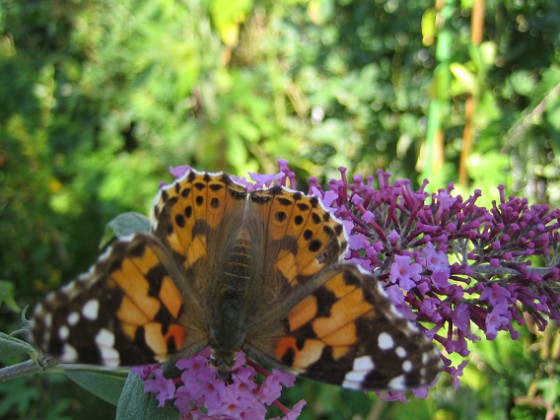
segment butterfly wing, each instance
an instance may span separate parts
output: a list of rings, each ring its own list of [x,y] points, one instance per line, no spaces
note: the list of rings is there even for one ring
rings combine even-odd
[[[208,256],[216,251],[209,242],[216,244],[215,238],[227,230],[223,220],[234,221],[242,217],[242,209],[247,197],[246,188],[234,182],[226,175],[219,173],[214,174],[191,171],[182,178],[159,191],[154,207],[152,221],[152,235],[138,233],[129,239],[116,241],[89,271],[67,286],[51,294],[36,308],[32,322],[32,336],[40,349],[68,363],[84,363],[110,366],[137,365],[167,360],[171,355],[186,356],[208,346],[207,328],[204,323],[206,294],[212,287],[208,285]]]
[[[198,263],[209,259],[209,237],[220,228],[223,236],[225,226],[221,225],[227,214],[230,221],[233,214],[239,214],[246,201],[247,195],[246,188],[234,182],[228,175],[221,173],[210,173],[191,171],[170,185],[162,189],[157,197],[153,212],[153,232],[171,251],[176,261],[189,271]]]
[[[267,255],[269,271],[266,275],[282,294],[254,323],[244,348],[249,354],[265,363],[301,376],[354,389],[403,389],[420,386],[431,381],[439,371],[439,356],[433,346],[418,329],[398,314],[373,275],[352,264],[340,263],[347,246],[347,240],[340,221],[330,214],[317,198],[281,187],[268,188],[251,193],[251,201],[265,228],[264,247],[270,250]]]
[[[287,300],[298,301],[294,306],[288,309],[286,317],[282,319],[275,333],[249,342],[246,347],[247,352],[266,363],[300,376],[353,389],[373,390],[378,389],[402,390],[428,384],[434,379],[440,370],[440,359],[434,347],[420,331],[397,312],[374,277],[356,265],[341,263],[330,266],[321,272],[300,290],[296,288]]]
[[[188,348],[204,347],[196,333],[187,330],[181,320],[185,307],[182,296],[173,281],[182,275],[174,266],[161,243],[151,235],[138,233],[128,239],[117,240],[98,260],[88,273],[83,274],[75,281],[57,291],[51,293],[35,310],[31,327],[33,339],[41,350],[67,363],[96,364],[110,366],[128,366],[165,361],[170,355]]]
[[[250,198],[255,210],[266,227],[265,232],[266,237],[261,239],[265,248],[268,248],[268,254],[264,257],[271,261],[270,270],[280,272],[284,282],[288,283],[293,287],[304,283],[321,270],[342,259],[347,247],[346,237],[341,223],[325,209],[318,198],[311,196],[279,186],[252,192]]]

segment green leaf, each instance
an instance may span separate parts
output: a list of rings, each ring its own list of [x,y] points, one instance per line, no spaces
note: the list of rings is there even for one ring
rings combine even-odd
[[[529,71],[525,70],[519,70],[512,74],[509,80],[515,92],[520,95],[529,97],[533,94],[536,83],[535,78]]]
[[[495,61],[496,61],[497,49],[496,43],[491,41],[486,41],[481,44],[479,48],[480,53],[482,61],[481,65],[489,66],[494,65]]]
[[[65,370],[65,374],[72,380],[88,391],[110,404],[117,405],[122,391],[125,384],[126,379],[122,372],[105,370]]]
[[[0,332],[0,360],[6,361],[18,356],[26,354],[31,354],[36,352],[32,345],[22,340],[4,333]]]
[[[424,13],[422,17],[421,25],[422,35],[422,42],[424,46],[428,46],[432,45],[436,36],[437,32],[437,28],[436,21],[437,13],[434,8],[428,8]]]
[[[24,415],[29,411],[29,407],[40,398],[39,388],[31,386],[27,381],[19,379],[5,383],[0,383],[0,395],[3,395],[0,399],[0,416],[7,416],[1,418],[8,418],[13,416],[14,411],[21,414],[21,418],[27,417]],[[12,416],[8,416],[11,412]]]
[[[107,224],[105,232],[101,241],[100,247],[102,248],[112,241],[115,237],[119,239],[139,232],[150,232],[150,220],[142,214],[134,212],[127,212],[119,215],[113,219]]]
[[[227,148],[227,152],[228,160],[233,167],[237,168],[241,168],[243,164],[247,161],[247,150],[243,141],[238,135],[232,133],[228,139]]]
[[[159,408],[154,393],[150,393],[144,392],[144,383],[137,374],[130,373],[126,381],[122,392],[118,402],[116,417],[117,420],[169,419],[179,418],[179,413],[172,405],[168,403],[163,407]]]
[[[6,280],[0,280],[0,306],[4,303],[7,307],[15,312],[19,312],[20,309],[15,300],[14,295],[14,284]]]
[[[239,25],[244,22],[253,6],[253,0],[212,0],[210,3],[210,13],[212,17],[212,20],[222,39],[227,45],[237,45]]]
[[[467,92],[471,94],[476,94],[477,87],[475,74],[471,71],[465,66],[459,63],[450,63],[450,70],[459,83],[462,91]]]
[[[235,132],[245,139],[251,142],[255,142],[259,139],[260,133],[256,126],[251,122],[248,118],[241,114],[235,114],[230,117],[228,124],[231,128]]]

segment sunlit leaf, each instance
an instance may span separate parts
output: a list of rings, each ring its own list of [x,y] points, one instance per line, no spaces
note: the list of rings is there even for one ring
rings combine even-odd
[[[245,21],[249,12],[253,5],[253,0],[210,0],[210,12],[212,16],[212,20],[222,39],[227,45],[236,45],[238,41],[239,25]]]
[[[471,71],[464,65],[460,63],[450,63],[450,70],[453,75],[460,84],[462,91],[468,93],[473,94],[477,93],[476,78],[475,74]]]
[[[428,46],[432,45],[433,42],[437,33],[436,20],[437,13],[435,9],[431,8],[425,10],[422,16],[421,29],[422,27],[422,41],[423,45]]]

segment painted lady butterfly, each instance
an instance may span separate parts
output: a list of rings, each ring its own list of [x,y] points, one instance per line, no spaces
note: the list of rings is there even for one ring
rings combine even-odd
[[[36,308],[32,322],[32,335],[39,348],[64,362],[120,366],[141,365],[191,355],[208,346],[212,348],[212,361],[222,379],[229,382],[235,353],[241,349],[259,362],[305,377],[354,389],[407,389],[430,383],[441,369],[438,352],[419,330],[397,313],[374,276],[353,264],[341,262],[347,247],[347,239],[341,223],[324,208],[318,198],[280,186],[249,191],[225,174],[192,171],[159,192],[153,210],[151,233],[139,233],[115,241],[90,270],[65,287],[51,294]]]

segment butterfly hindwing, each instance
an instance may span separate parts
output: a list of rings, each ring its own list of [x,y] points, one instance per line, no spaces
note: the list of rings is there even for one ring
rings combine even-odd
[[[48,296],[35,310],[32,325],[32,334],[35,342],[43,351],[59,358],[62,362],[106,365],[107,366],[138,365],[166,360],[170,354],[183,350],[188,342],[188,332],[180,321],[184,308],[183,299],[173,280],[165,260],[165,248],[150,235],[139,233],[130,238],[116,241],[88,272],[83,274],[75,281]]]
[[[269,348],[254,348],[249,342],[247,351],[256,357],[272,365],[304,377],[353,389],[385,389],[402,390],[429,383],[439,371],[439,357],[432,345],[415,327],[396,312],[388,298],[372,275],[351,264],[340,263],[327,268],[309,281],[316,287],[289,310],[276,337],[263,341],[255,341],[257,347],[265,345]]]

